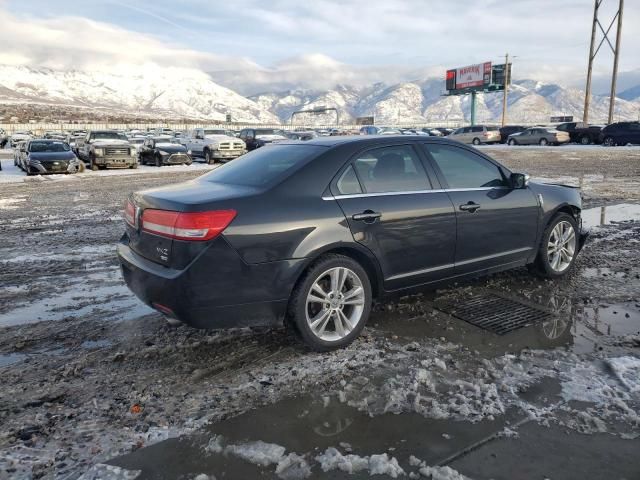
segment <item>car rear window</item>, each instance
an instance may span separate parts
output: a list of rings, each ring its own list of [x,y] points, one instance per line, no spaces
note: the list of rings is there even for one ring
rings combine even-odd
[[[326,150],[324,147],[312,145],[270,145],[259,148],[228,163],[201,177],[205,181],[228,184],[256,187],[263,187],[282,180]]]

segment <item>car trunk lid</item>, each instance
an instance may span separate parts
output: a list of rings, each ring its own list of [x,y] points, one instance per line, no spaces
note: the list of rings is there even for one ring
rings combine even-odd
[[[233,200],[252,193],[254,189],[247,187],[195,181],[182,184],[142,191],[132,195],[127,201],[124,214],[130,249],[151,261],[171,268],[182,269],[201,252],[226,228],[236,215]]]

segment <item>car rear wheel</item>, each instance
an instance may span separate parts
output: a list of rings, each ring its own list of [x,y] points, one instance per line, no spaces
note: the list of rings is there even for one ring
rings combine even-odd
[[[576,220],[571,215],[564,213],[560,213],[554,217],[545,230],[534,265],[536,272],[541,276],[547,278],[556,278],[561,277],[569,272],[575,261],[578,249],[578,232]]]
[[[157,167],[161,167],[162,165],[162,160],[160,156],[161,155],[156,155],[155,158],[155,166]]]
[[[481,143],[480,139],[478,138],[474,138],[472,141],[473,145],[480,145]]]
[[[514,140],[516,139],[511,139],[508,141],[508,145],[513,146],[514,146],[518,143]]]
[[[315,351],[328,351],[344,347],[351,343],[362,331],[371,311],[372,293],[370,282],[366,272],[358,262],[343,255],[330,254],[322,257],[307,270],[293,292],[289,307],[289,315],[304,342]]]
[[[546,138],[541,138],[539,142],[539,145],[542,146],[547,146],[549,142],[548,141]]]
[[[586,135],[585,135],[581,137],[580,142],[583,145],[587,145],[591,144],[591,138]]]

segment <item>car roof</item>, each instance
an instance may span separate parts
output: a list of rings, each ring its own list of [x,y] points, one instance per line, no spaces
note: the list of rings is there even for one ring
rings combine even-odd
[[[364,146],[382,144],[399,141],[404,142],[434,142],[451,144],[456,145],[460,143],[445,138],[420,135],[353,135],[351,136],[341,136],[319,137],[302,142],[305,145],[312,145],[328,147],[328,148],[349,143],[356,143]],[[288,144],[295,145],[302,144],[298,141],[280,141],[277,145],[284,145]]]

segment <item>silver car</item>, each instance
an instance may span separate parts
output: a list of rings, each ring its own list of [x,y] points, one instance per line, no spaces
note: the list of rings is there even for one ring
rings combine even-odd
[[[475,125],[477,126],[471,126],[459,128],[450,134],[447,138],[463,143],[477,145],[499,143],[501,139],[499,128],[491,126]]]
[[[570,137],[568,132],[560,131],[552,128],[534,127],[509,135],[507,143],[512,146],[517,145],[539,145],[543,146],[550,145],[558,145],[570,142]]]

